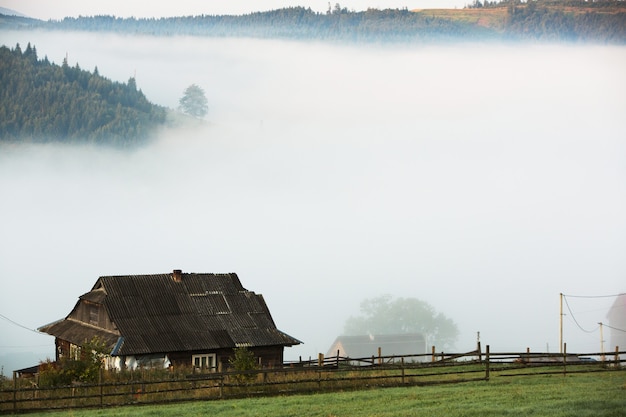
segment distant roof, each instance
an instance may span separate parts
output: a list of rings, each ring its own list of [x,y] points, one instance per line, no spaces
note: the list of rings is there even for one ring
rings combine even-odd
[[[33,366],[17,370],[13,371],[19,374],[21,376],[25,374],[35,374],[39,372],[39,365],[34,365],[36,366]]]
[[[328,353],[328,356],[335,356],[340,345],[348,357],[353,358],[365,358],[374,355],[378,355],[378,349],[380,346],[383,356],[419,354],[425,352],[425,340],[422,334],[409,333],[408,334],[376,335],[340,336],[335,340]]]
[[[179,272],[179,280],[172,273],[148,275],[114,276],[104,276],[99,278],[90,292],[81,296],[79,302],[86,301],[104,305],[110,320],[115,324],[118,332],[112,332],[69,318],[44,326],[40,330],[76,344],[97,335],[105,339],[112,348],[115,344],[115,354],[120,355],[194,351],[245,346],[290,346],[302,343],[277,329],[262,295],[246,290],[235,273],[220,274]]]
[[[616,298],[614,302],[607,313],[607,317],[612,320],[619,321],[623,321],[623,319],[626,315],[626,293],[620,293]]]

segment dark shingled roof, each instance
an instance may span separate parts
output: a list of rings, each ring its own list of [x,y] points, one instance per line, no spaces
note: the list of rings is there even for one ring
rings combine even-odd
[[[100,277],[90,292],[79,299],[103,304],[111,320],[119,332],[111,346],[115,344],[119,336],[123,338],[115,349],[115,355],[128,355],[206,350],[244,346],[290,346],[302,343],[277,329],[262,295],[246,290],[241,284],[236,274],[182,273],[180,281],[175,280],[172,273],[167,274]],[[40,330],[76,344],[82,344],[77,335],[70,333],[81,333],[80,329],[85,330],[94,330],[93,326],[78,322],[70,318],[41,328]],[[100,336],[109,336],[105,339],[110,343],[113,333],[100,331]]]
[[[65,319],[59,320],[39,328],[38,330],[52,335],[72,343],[79,346],[83,344],[86,340],[90,340],[97,337],[109,345],[111,345],[115,343],[119,337],[119,334],[103,329],[91,325],[68,317]]]

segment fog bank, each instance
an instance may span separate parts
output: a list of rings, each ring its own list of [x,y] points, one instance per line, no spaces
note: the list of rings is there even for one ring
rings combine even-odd
[[[175,108],[184,88],[194,82],[206,90],[210,114],[201,128],[160,131],[152,146],[129,152],[98,148],[49,145],[0,147],[0,191],[3,196],[0,251],[1,313],[32,328],[66,316],[77,300],[101,275],[162,273],[181,268],[186,272],[237,272],[245,287],[264,296],[278,327],[306,344],[286,350],[288,360],[325,352],[364,298],[385,294],[423,299],[456,322],[462,332],[457,344],[459,352],[474,349],[477,330],[494,351],[534,349],[558,351],[558,294],[613,294],[625,291],[626,254],[626,82],[621,74],[626,63],[626,47],[495,46],[368,48],[257,40],[128,37],[90,35],[4,32],[1,39],[7,45],[34,43],[40,56],[60,63],[67,52],[70,62],[121,82],[136,74],[138,87],[155,103]],[[582,332],[567,315],[565,337],[569,351],[598,351],[599,334]],[[0,347],[0,354],[14,350],[11,346],[39,346],[54,342],[0,320],[0,331],[16,342]],[[577,304],[576,319],[591,328],[604,319],[611,299],[593,304]]]

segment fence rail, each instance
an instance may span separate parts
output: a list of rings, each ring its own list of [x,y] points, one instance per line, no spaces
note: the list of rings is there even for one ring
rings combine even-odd
[[[0,413],[25,413],[44,409],[51,410],[82,408],[92,408],[136,404],[146,404],[302,393],[378,387],[403,386],[487,381],[494,376],[518,376],[544,374],[568,374],[582,372],[603,372],[621,369],[625,360],[621,359],[626,353],[618,350],[609,356],[605,353],[564,354],[538,353],[532,352],[490,353],[488,345],[485,352],[478,350],[465,353],[447,354],[421,354],[398,356],[377,356],[364,358],[328,357],[321,355],[315,360],[292,362],[285,363],[283,367],[262,369],[251,371],[189,374],[181,378],[170,377],[151,380],[143,378],[139,380],[109,382],[49,388],[32,387],[19,389],[14,378],[14,389],[0,389]]]

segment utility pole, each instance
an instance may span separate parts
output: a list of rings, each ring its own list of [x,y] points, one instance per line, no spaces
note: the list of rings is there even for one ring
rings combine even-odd
[[[605,353],[604,347],[603,328],[603,323],[599,321],[600,337],[601,356],[601,361],[603,362],[605,361],[605,357],[604,353]]]
[[[562,355],[563,351],[563,293],[560,293],[560,304],[559,325],[559,346],[560,352]]]

